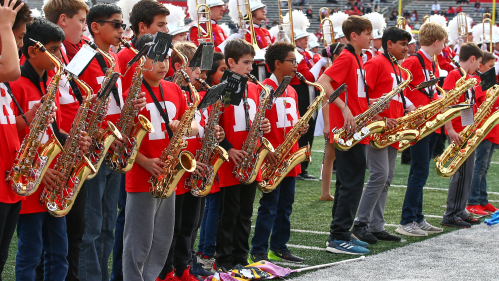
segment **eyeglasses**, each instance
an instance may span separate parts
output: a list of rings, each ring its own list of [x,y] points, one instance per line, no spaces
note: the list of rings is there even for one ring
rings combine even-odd
[[[101,23],[101,22],[114,24],[114,28],[117,29],[121,28],[120,27],[124,30],[126,30],[126,24],[119,22],[115,21],[111,21],[99,20],[101,21],[97,21],[95,22]]]
[[[293,65],[297,65],[298,64],[296,59],[286,59],[282,61],[288,61],[292,63]]]

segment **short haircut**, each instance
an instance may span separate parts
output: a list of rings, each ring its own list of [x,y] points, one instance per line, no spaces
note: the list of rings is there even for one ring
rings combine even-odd
[[[345,44],[338,42],[334,42],[336,43],[333,43],[328,46],[329,48],[329,52],[331,55],[330,57],[328,54],[327,47],[322,50],[322,56],[332,58],[334,55],[335,54],[339,56],[341,53],[343,47],[345,47]]]
[[[213,56],[213,62],[211,70],[210,70],[206,73],[207,75],[206,81],[208,84],[212,86],[211,83],[212,78],[213,76],[217,71],[221,63],[224,59],[224,57],[223,53],[217,52],[215,52]]]
[[[27,30],[23,40],[23,46],[21,50],[25,57],[29,58],[28,50],[30,46],[34,46],[35,45],[30,39],[38,41],[44,45],[54,42],[63,42],[65,38],[65,35],[62,29],[57,25],[51,22],[44,18],[35,18],[32,22],[27,24]]]
[[[250,55],[255,56],[255,51],[252,45],[250,44],[246,41],[242,39],[235,39],[234,40],[230,40],[226,43],[224,55],[225,55],[225,61],[227,65],[228,66],[229,66],[228,59],[231,58],[237,63],[242,56],[246,55]]]
[[[483,52],[483,57],[481,63],[483,65],[487,64],[489,61],[494,60],[495,63],[495,57],[492,53],[488,52]]]
[[[30,22],[34,19],[31,16],[31,11],[29,7],[25,2],[24,6],[20,9],[16,15],[16,17],[13,25],[12,30],[19,28],[21,24]],[[16,4],[14,4],[14,9],[18,7],[21,3],[24,3],[20,0],[18,0]],[[0,5],[4,5],[4,0],[0,0]],[[7,1],[11,2],[11,0]]]
[[[421,27],[419,31],[419,41],[421,46],[429,46],[431,45],[438,40],[441,41],[446,40],[444,39],[448,36],[447,32],[443,26],[437,23],[433,22],[425,22]]]
[[[152,24],[156,15],[163,15],[168,16],[170,13],[168,9],[162,4],[154,0],[141,0],[134,5],[130,13],[130,19],[131,27],[135,35],[139,35],[139,23],[142,22],[148,27]]]
[[[134,44],[135,48],[140,51],[145,45],[146,44],[154,41],[154,39],[155,35],[151,34],[144,34],[144,35],[137,39]]]
[[[367,31],[371,32],[373,28],[371,22],[367,18],[354,15],[350,16],[343,22],[342,26],[342,30],[346,37],[349,42],[350,40],[350,36],[352,32],[354,32],[359,35],[363,32]]]
[[[408,40],[406,41],[409,42],[413,39],[410,33],[403,29],[398,28],[394,26],[393,26],[384,30],[382,37],[382,48],[387,51],[387,45],[388,41],[395,43],[398,41]]]
[[[46,18],[50,21],[56,24],[61,15],[64,14],[68,17],[73,18],[80,10],[84,10],[88,15],[89,9],[87,5],[84,0],[50,0],[44,5],[43,10]]]
[[[93,6],[92,6],[89,11],[86,18],[88,30],[92,36],[94,36],[93,32],[91,28],[91,24],[102,20],[106,20],[110,18],[113,14],[118,14],[116,13],[122,14],[122,12],[120,8],[116,5],[112,4],[98,4]],[[103,24],[105,23],[101,23],[101,25]]]
[[[195,53],[197,48],[195,44],[191,42],[179,42],[175,44],[174,43],[175,50],[176,49],[180,52],[185,55],[188,61],[190,61],[193,57]],[[182,64],[183,62],[179,55],[174,51],[172,51],[171,56],[171,64],[173,69],[176,70],[175,67],[175,63],[177,63]]]
[[[270,45],[267,50],[265,55],[265,59],[266,63],[269,68],[270,72],[274,72],[275,70],[275,62],[278,61],[284,62],[289,53],[289,52],[293,52],[295,50],[295,46],[289,43],[283,42],[278,42]]]
[[[460,48],[459,59],[462,62],[468,61],[472,56],[475,56],[476,60],[483,57],[483,53],[477,45],[473,43],[469,42],[470,43],[465,43],[461,44]]]

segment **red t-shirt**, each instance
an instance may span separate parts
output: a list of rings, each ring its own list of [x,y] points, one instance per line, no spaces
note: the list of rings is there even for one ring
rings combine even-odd
[[[218,47],[221,43],[227,39],[227,35],[226,35],[221,27],[213,20],[211,22],[213,38],[214,42],[215,50],[217,52],[221,52],[221,51]],[[192,42],[197,46],[199,45],[198,38],[198,30],[197,26],[192,26],[189,32],[189,37],[191,42]],[[202,23],[201,26],[205,33],[206,31],[206,23]]]
[[[287,86],[286,90],[280,97],[276,98],[271,109],[266,111],[265,117],[270,121],[271,127],[270,133],[265,135],[265,136],[271,143],[275,149],[284,142],[285,136],[294,126],[297,123],[300,116],[298,108],[298,97],[296,91],[291,86]],[[263,84],[272,86],[275,91],[278,85],[275,76],[272,74],[270,78],[263,81]],[[294,169],[289,172],[287,176],[294,177],[301,173],[301,165],[297,165]],[[297,141],[291,149],[290,154],[292,154],[300,148]],[[261,91],[260,86],[257,91]]]
[[[401,82],[407,78],[406,74],[399,69],[398,65],[394,64],[392,65],[390,61],[383,55],[379,55],[370,60],[365,64],[366,76],[366,82],[368,89],[370,98],[379,98],[384,94],[391,92],[391,91],[398,86],[397,79]],[[389,108],[379,113],[379,117],[393,118],[395,119],[404,116],[404,109],[401,96],[398,93],[390,102]],[[398,142],[390,145],[397,149],[399,147]]]
[[[433,95],[432,99],[418,90],[413,89],[417,86],[422,82],[431,80],[429,73],[430,71],[434,73],[435,78],[439,78],[439,72],[437,67],[435,67],[435,71],[433,71],[433,63],[425,55],[420,49],[418,52],[423,58],[425,69],[423,70],[422,66],[418,59],[417,55],[412,55],[403,62],[401,66],[405,68],[410,71],[413,76],[413,79],[409,86],[404,89],[404,95],[413,103],[415,107],[425,105],[438,98],[436,91],[436,87],[426,88],[421,90],[434,94]]]
[[[458,68],[450,72],[446,78],[444,82],[444,84],[442,88],[446,91],[449,91],[456,87],[456,82],[462,77]],[[461,121],[461,116],[458,116],[452,120],[452,125],[454,129],[457,133],[460,133],[464,128]],[[459,96],[458,104],[459,103],[463,103],[466,99],[466,92]],[[472,91],[471,89],[467,91],[467,95],[472,99],[473,95],[472,96]],[[466,76],[466,80],[472,78],[471,76],[467,74]],[[476,110],[476,106],[473,106],[473,111],[475,114]]]
[[[159,111],[155,105],[153,100],[143,84],[141,90],[146,93],[146,107],[139,113],[150,120],[155,130],[145,136],[138,151],[148,158],[159,158],[164,150],[168,145],[170,140],[166,131],[165,123]],[[184,95],[179,87],[173,83],[162,80],[160,85],[163,89],[165,99],[162,98],[159,87],[151,87],[161,106],[167,108],[168,116],[170,121],[175,120],[179,120],[188,108],[186,100]],[[130,171],[126,173],[126,192],[148,192],[151,185],[148,181],[152,175],[139,164],[135,164]],[[126,91],[125,96],[129,93]]]
[[[311,54],[307,51],[303,50],[302,52],[298,47],[297,50],[304,58],[298,65],[297,68],[297,72],[301,73],[308,81],[315,81],[315,79],[313,75],[310,71],[314,64],[313,58]],[[296,77],[293,77],[290,83],[290,85],[297,85],[301,84],[300,80]]]
[[[13,191],[11,186],[7,184],[5,177],[7,172],[11,170],[13,164],[20,147],[20,142],[17,135],[16,118],[16,109],[13,101],[11,97],[8,93],[7,87],[4,83],[0,83],[0,139],[2,144],[0,147],[2,157],[2,161],[0,161],[0,203],[12,204],[24,199],[24,197],[18,195]]]
[[[246,126],[245,111],[244,109],[243,98],[238,106],[231,105],[223,109],[223,112],[220,117],[219,125],[224,129],[226,135],[226,139],[231,143],[234,149],[240,150],[244,141],[246,140],[248,133]],[[224,162],[219,169],[219,175],[220,187],[233,186],[241,183],[236,179],[232,173],[235,167],[234,163],[229,160],[228,162]],[[259,104],[259,93],[255,84],[248,82],[247,85],[247,93],[249,108],[248,112],[250,121],[252,122],[256,114]]]
[[[361,73],[365,73],[361,57],[353,54],[345,48],[340,55],[334,62],[332,66],[327,69],[323,74],[330,77],[333,81],[331,84],[334,90],[345,82],[348,88],[348,106],[353,116],[356,116],[366,111],[368,107],[365,90],[364,87],[365,87]],[[330,104],[329,111],[329,122],[331,130],[334,128],[342,128],[344,125],[344,121],[341,109],[334,104]],[[368,138],[365,138],[358,143],[364,144],[368,144]],[[345,101],[345,90],[339,97],[341,100]],[[333,140],[334,135],[332,132],[329,139]],[[357,60],[360,64],[362,69],[360,69]]]
[[[61,129],[68,133],[70,130],[75,117],[80,105],[73,92],[71,88],[66,75],[62,75],[59,84],[58,90],[60,106],[58,112],[60,112],[62,117],[61,124]],[[61,54],[65,55],[65,45],[62,45],[61,50]],[[86,92],[80,91],[83,96]],[[69,63],[69,60],[65,61]]]
[[[267,48],[269,45],[275,42],[275,39],[266,28],[263,28],[258,25],[254,24],[254,30],[258,47],[261,49]],[[247,32],[245,36],[246,41],[251,43],[250,27],[247,24]]]

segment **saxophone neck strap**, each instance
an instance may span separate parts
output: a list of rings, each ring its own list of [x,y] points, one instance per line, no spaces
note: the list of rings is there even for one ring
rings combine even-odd
[[[105,75],[108,69],[108,67],[104,58],[101,54],[98,53],[95,57],[101,68],[104,74]],[[121,108],[120,100],[118,90],[115,83],[112,88],[111,91],[119,107]]]
[[[246,131],[249,131],[251,126],[249,114],[249,110],[248,95],[248,87],[246,87],[243,96],[243,105],[245,113]]]
[[[4,85],[6,86],[7,90],[7,92],[10,96],[14,102],[22,117],[26,123],[28,127],[30,125],[26,117],[24,112],[13,94],[10,86],[8,82],[5,82]]]
[[[364,83],[364,88],[366,96],[366,100],[369,108],[369,98],[368,89],[365,78],[364,74],[364,70],[356,53],[354,47],[350,44],[346,44],[348,45],[344,48],[346,49],[354,56],[357,62],[359,68],[363,83]],[[358,96],[358,93],[357,94]]]
[[[173,132],[169,126],[170,121],[168,115],[168,113],[166,105],[162,86],[160,85],[159,87],[161,96],[162,96],[163,101],[164,109],[162,107],[159,101],[153,91],[151,87],[144,78],[143,80],[143,84],[153,100],[156,107],[163,119],[165,123],[165,127],[167,131],[169,138],[171,139],[173,135]]]
[[[429,81],[431,77],[427,77],[426,71],[425,71],[426,69],[423,56],[418,52],[414,54],[418,59],[419,62],[422,67],[423,72],[425,76],[425,81]],[[433,100],[433,96],[430,92],[425,89],[419,89],[419,91],[425,95],[431,99],[429,100]],[[433,73],[435,73],[435,61],[433,61],[432,64]]]
[[[397,83],[397,86],[401,84],[402,76],[402,75],[401,71],[399,67],[397,67],[399,71],[398,74],[397,74],[394,63],[393,62],[387,50],[382,54],[386,57],[384,58],[387,58],[391,65],[395,75]],[[404,112],[407,108],[405,99],[403,94],[403,90],[401,90],[400,89],[399,94],[401,98],[404,110]]]

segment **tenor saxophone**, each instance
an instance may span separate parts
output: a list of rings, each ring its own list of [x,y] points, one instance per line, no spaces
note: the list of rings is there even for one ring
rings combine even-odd
[[[39,50],[48,56],[51,61],[56,67],[56,73],[52,78],[43,100],[42,104],[37,110],[34,118],[29,126],[30,132],[25,137],[22,143],[18,154],[15,160],[12,168],[8,173],[6,180],[16,194],[23,196],[28,196],[32,194],[37,190],[46,171],[55,157],[61,152],[62,146],[54,135],[43,145],[41,141],[49,125],[46,122],[52,112],[55,102],[54,102],[58,87],[59,82],[64,71],[62,64],[58,58],[47,52],[45,47],[39,42],[31,39],[35,44],[35,49]]]
[[[486,99],[479,107],[474,117],[475,121],[473,125],[466,126],[459,134],[462,139],[462,143],[459,146],[454,143],[450,144],[442,154],[435,158],[436,170],[438,175],[445,178],[451,177],[459,168],[487,135],[499,122],[499,112],[495,112],[494,114],[490,114],[493,106],[499,96],[499,86],[495,85],[487,91]]]
[[[264,93],[263,99],[261,96],[260,103],[246,139],[243,143],[241,150],[246,152],[248,156],[244,157],[243,160],[239,166],[234,167],[233,174],[241,183],[247,185],[253,182],[256,178],[264,160],[269,151],[274,152],[274,149],[271,143],[263,136],[263,132],[260,128],[263,120],[265,116],[265,112],[271,103],[273,96],[270,91],[270,86],[261,84],[254,75],[248,74],[249,80],[259,85]]]
[[[112,122],[108,121],[104,129],[101,128],[107,114],[108,107],[112,85],[108,85],[115,74],[114,70],[115,62],[112,57],[98,47],[95,43],[85,40],[86,43],[104,57],[108,62],[110,66],[106,71],[105,77],[97,94],[97,98],[93,103],[90,110],[92,114],[88,114],[87,121],[88,126],[87,130],[88,134],[92,139],[92,143],[89,149],[87,156],[97,171],[98,171],[111,145],[115,139],[123,140],[120,132]],[[93,173],[87,177],[91,179],[97,175],[97,173]]]
[[[124,140],[123,146],[117,146],[113,153],[108,154],[107,159],[110,169],[115,172],[124,173],[130,170],[134,164],[137,153],[142,141],[146,134],[154,131],[152,123],[144,116],[140,114],[137,116],[139,110],[134,107],[134,102],[139,96],[141,92],[142,78],[144,69],[144,65],[146,61],[144,56],[142,56],[138,65],[135,70],[128,96],[125,101],[117,127],[121,134]],[[123,45],[128,48],[136,54],[139,52],[127,42],[122,40]],[[138,122],[134,123],[135,117],[138,117]]]
[[[87,116],[89,113],[90,101],[92,97],[92,89],[82,81],[69,76],[68,79],[73,79],[86,94],[85,99],[82,103],[77,113],[72,125],[69,136],[66,140],[63,151],[59,156],[53,168],[64,175],[58,178],[63,184],[51,190],[45,188],[40,197],[41,204],[44,205],[49,213],[54,216],[59,217],[65,216],[71,209],[81,187],[89,174],[97,172],[87,157],[80,155],[80,148],[78,143],[80,132],[85,132]]]
[[[222,112],[221,110],[224,105],[225,104],[220,98],[214,105],[208,117],[205,127],[205,132],[203,136],[201,148],[196,153],[196,161],[202,163],[206,164],[206,171],[202,178],[193,173],[190,177],[186,179],[186,186],[191,186],[191,192],[194,196],[203,197],[209,194],[217,174],[218,170],[223,163],[229,160],[228,155],[225,149],[219,146],[217,141],[215,127],[219,122],[219,118]],[[204,81],[200,79],[198,80],[208,89],[211,87]]]
[[[375,116],[376,115],[384,110],[390,103],[393,97],[399,94],[406,87],[407,87],[412,80],[412,74],[406,69],[399,66],[399,68],[407,74],[407,79],[398,85],[391,91],[385,94],[372,104],[367,111],[355,117],[356,127],[355,132],[349,133],[345,128],[341,128],[334,131],[333,144],[337,149],[345,151],[349,149],[370,135],[382,132],[387,130],[387,125],[386,120],[372,121]],[[390,58],[394,64],[398,65],[398,61],[393,55],[389,54]]]

